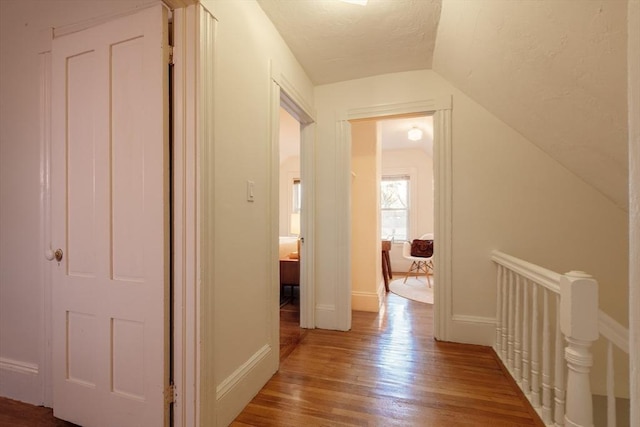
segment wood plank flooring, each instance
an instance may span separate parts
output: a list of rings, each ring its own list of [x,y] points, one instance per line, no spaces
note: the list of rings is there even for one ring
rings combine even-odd
[[[75,427],[76,425],[53,417],[53,411],[49,408],[35,406],[13,400],[4,398],[0,398],[0,426],[5,427]]]
[[[307,334],[308,330],[299,328],[300,320],[299,293],[295,300],[289,301],[280,307],[280,362],[287,358]]]
[[[542,426],[511,379],[507,377],[490,349],[484,347],[438,342],[432,338],[433,321],[432,306],[407,300],[389,293],[381,313],[354,312],[351,332],[299,329],[299,305],[287,304],[281,308],[281,366],[279,372],[272,378],[232,424],[237,427],[256,426],[404,426]],[[70,427],[74,425],[54,418],[51,410],[0,398],[0,426],[25,427]]]
[[[279,372],[273,377],[235,420],[233,426],[491,426],[531,426],[542,425],[495,357],[491,349],[486,347],[437,342],[432,338],[433,322],[432,306],[404,299],[389,293],[384,308],[379,314],[354,311],[351,332],[311,330],[281,363]]]

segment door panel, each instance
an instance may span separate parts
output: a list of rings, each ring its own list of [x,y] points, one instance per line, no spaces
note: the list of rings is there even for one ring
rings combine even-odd
[[[167,11],[162,5],[156,5],[136,13],[78,32],[54,39],[52,55],[53,76],[52,97],[52,197],[53,243],[64,252],[62,260],[54,266],[52,284],[54,399],[54,416],[86,426],[161,426],[168,422],[164,393],[168,383],[168,318],[169,267],[168,192],[168,86]]]

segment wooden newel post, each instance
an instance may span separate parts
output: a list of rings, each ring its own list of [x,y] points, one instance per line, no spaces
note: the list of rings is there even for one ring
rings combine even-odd
[[[566,338],[565,359],[568,367],[566,397],[565,425],[571,427],[593,427],[592,397],[590,383],[590,371],[593,361],[590,346],[599,337],[598,326],[598,286],[597,281],[584,272],[572,271],[562,276],[560,280],[560,301],[561,307],[560,314],[561,330]]]

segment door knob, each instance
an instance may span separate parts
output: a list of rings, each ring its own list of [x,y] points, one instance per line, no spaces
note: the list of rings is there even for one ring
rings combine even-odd
[[[54,253],[54,257],[57,262],[59,262],[61,261],[63,257],[63,253],[62,249],[58,248]]]

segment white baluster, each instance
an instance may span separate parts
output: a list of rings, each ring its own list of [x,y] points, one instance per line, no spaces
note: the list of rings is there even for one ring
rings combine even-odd
[[[529,352],[530,344],[530,337],[529,332],[531,327],[530,322],[530,315],[529,317],[531,303],[529,298],[530,292],[530,283],[528,279],[524,279],[523,312],[523,336],[522,340],[523,344],[522,355],[522,388],[525,395],[530,396],[530,356]]]
[[[503,272],[502,281],[502,310],[501,314],[502,316],[501,347],[501,358],[504,363],[507,359],[507,352],[508,348],[507,341],[508,311],[508,276],[509,272],[505,269]]]
[[[497,275],[496,298],[496,326],[495,349],[497,354],[500,355],[501,351],[502,321],[502,278],[504,266],[498,265]]]
[[[532,292],[532,324],[531,343],[532,347],[531,352],[531,387],[532,399],[531,397],[532,406],[536,409],[540,408],[540,378],[539,355],[539,320],[538,293],[539,285],[534,282]]]
[[[592,396],[589,375],[593,360],[589,347],[598,337],[598,286],[596,281],[585,273],[572,271],[560,277],[561,311],[561,328],[566,338],[568,344],[565,350],[565,358],[567,362],[567,387],[565,415],[565,424],[569,427],[593,427]]]
[[[555,403],[554,410],[554,420],[556,426],[564,426],[565,391],[565,378],[564,347],[563,337],[560,326],[560,296],[556,295],[556,322],[555,339],[554,380],[555,387],[554,394],[554,399]]]
[[[510,372],[513,372],[514,348],[514,311],[515,313],[514,304],[514,273],[510,271],[509,277],[508,288],[509,297],[508,320],[508,343],[507,362],[507,366]]]
[[[607,341],[608,348],[607,353],[607,379],[606,383],[607,393],[607,427],[616,427],[616,403],[614,381],[614,371],[613,348],[613,344],[611,341]]]
[[[522,363],[521,342],[521,291],[522,279],[519,275],[516,277],[515,288],[515,335],[514,358],[515,369],[514,370],[514,377],[518,385],[522,383],[521,370]]]
[[[542,389],[543,394],[542,399],[542,419],[545,424],[550,424],[552,420],[551,413],[551,392],[552,388],[551,379],[551,365],[550,326],[549,291],[545,288],[543,291],[543,320],[542,343]]]

